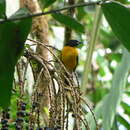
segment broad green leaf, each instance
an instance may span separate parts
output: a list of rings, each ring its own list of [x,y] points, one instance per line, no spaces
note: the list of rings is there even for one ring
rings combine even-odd
[[[43,7],[44,8],[46,8],[53,4],[53,3],[57,1],[55,0],[39,0]]]
[[[117,107],[119,104],[120,103],[123,92],[123,90],[126,84],[127,80],[128,73],[130,69],[130,53],[129,53],[125,50],[120,64],[118,66],[114,74],[112,82],[112,86],[110,90],[110,92],[108,96],[104,102],[103,107],[102,115],[103,117],[103,129],[106,130],[110,130],[113,124],[114,118],[116,114],[116,111]]]
[[[4,0],[0,0],[0,18],[5,18],[6,14],[6,1]]]
[[[93,111],[94,111],[94,113],[96,120],[100,119],[102,115],[103,105],[103,103],[106,99],[108,95],[107,95],[98,103]],[[90,130],[96,130],[96,124],[94,119],[91,113],[89,112],[86,117],[87,120],[89,125]],[[85,128],[84,130],[86,130]]]
[[[117,2],[106,2],[101,5],[101,6],[104,14],[113,31],[117,37],[128,50],[130,51],[130,9],[121,4]]]
[[[130,115],[130,105],[126,104],[125,102],[121,102],[121,104],[124,110],[124,113],[128,115],[129,117]]]
[[[116,115],[117,119],[121,124],[127,128],[127,130],[130,130],[130,123],[124,119],[121,115],[117,115],[117,117]]]
[[[59,22],[72,29],[78,32],[83,33],[84,33],[84,26],[77,21],[73,18],[69,16],[61,14],[62,13],[54,13],[56,14],[52,14],[53,18],[54,18]]]
[[[30,31],[32,23],[32,19],[30,18],[26,19],[20,20],[19,21],[15,21],[15,25],[16,24],[18,29],[17,32],[19,35],[17,35],[17,37],[19,45],[15,46],[17,47],[17,57],[19,58],[22,52],[24,47],[24,43],[28,35],[28,34]],[[29,12],[26,8],[22,8],[20,9],[15,13],[16,17],[25,15],[29,14]],[[13,16],[15,15],[11,16],[11,17],[15,17]],[[20,45],[22,46],[19,46]]]
[[[4,108],[8,107],[10,103],[11,93],[12,88],[13,84],[14,74],[14,69],[17,62],[24,48],[24,43],[30,30],[31,26],[31,19],[23,19],[25,20],[20,20],[13,22],[6,22],[2,24],[0,24],[0,63],[0,96],[3,98],[0,98],[0,106]],[[29,13],[26,11],[21,14],[22,15],[26,15]],[[22,9],[19,9],[16,14],[20,12],[21,12]],[[14,14],[13,17],[15,17]]]
[[[112,82],[112,86],[110,91],[98,104],[94,110],[94,111],[96,118],[97,119],[101,119],[99,118],[103,117],[103,122],[102,122],[104,130],[111,130],[111,128],[113,124],[116,113],[117,106],[119,105],[121,99],[122,93],[123,95],[123,90],[127,81],[128,71],[129,73],[130,67],[130,54],[125,48],[121,62],[117,68],[114,74]],[[87,117],[89,124],[91,130],[95,130],[95,123],[91,115],[89,114]]]

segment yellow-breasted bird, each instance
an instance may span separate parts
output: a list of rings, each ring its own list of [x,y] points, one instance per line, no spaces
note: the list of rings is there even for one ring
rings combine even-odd
[[[71,75],[72,73],[73,72],[74,72],[78,64],[78,50],[79,49],[75,48],[83,42],[80,42],[76,40],[71,40],[67,42],[61,51],[61,60],[64,65]],[[67,91],[66,92],[66,96],[67,100],[71,106],[72,102],[73,104],[73,100],[71,95],[67,88],[68,88],[69,84],[68,80],[65,78],[65,80],[63,76],[64,82],[66,86],[65,86]],[[67,76],[65,77],[68,77],[66,73],[63,73]]]
[[[76,47],[80,44],[83,43],[76,40],[71,40],[67,42],[61,51],[61,60],[68,71],[72,73],[74,71],[75,71],[76,68],[78,64],[78,51]]]

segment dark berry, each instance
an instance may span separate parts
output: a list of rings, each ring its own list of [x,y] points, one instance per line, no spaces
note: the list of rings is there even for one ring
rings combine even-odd
[[[7,113],[5,114],[5,118],[10,119],[10,115],[11,114]]]
[[[55,130],[55,128],[44,127],[44,130]]]
[[[17,117],[16,122],[23,122],[24,120],[22,118],[18,118]]]
[[[29,126],[26,126],[26,130],[29,130]]]
[[[8,130],[8,128],[1,128],[1,130]]]
[[[26,116],[29,116],[30,114],[26,112],[26,114],[25,112]]]
[[[43,130],[43,128],[38,128],[35,130]]]
[[[2,127],[5,128],[9,127],[9,125],[7,124],[3,124]]]
[[[7,124],[8,120],[4,119],[1,119],[1,123],[3,124]]]
[[[22,107],[22,105],[25,106],[26,106],[26,103],[22,102],[21,105]]]
[[[57,130],[61,130],[61,128],[62,127],[58,126],[54,129]]]
[[[25,117],[25,112],[23,111],[19,111],[18,113],[17,111],[17,116],[20,117]]]
[[[22,105],[21,108],[22,110],[26,110],[26,106],[24,105]]]
[[[4,111],[10,111],[10,108],[8,108]]]
[[[30,121],[27,119],[25,119],[25,122],[28,123]]]
[[[21,130],[23,128],[19,125],[16,125],[16,130]]]

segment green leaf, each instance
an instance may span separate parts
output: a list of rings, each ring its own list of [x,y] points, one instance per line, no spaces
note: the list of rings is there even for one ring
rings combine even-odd
[[[129,97],[130,95],[130,91],[129,90],[125,92]]]
[[[3,18],[3,20],[6,16],[6,1],[4,0],[0,0],[0,18]]]
[[[129,130],[130,128],[130,123],[124,119],[121,115],[118,115],[116,116],[118,121]]]
[[[113,78],[112,82],[112,86],[110,90],[110,92],[108,96],[104,102],[103,107],[102,113],[103,119],[103,129],[106,130],[110,130],[113,124],[114,118],[116,114],[116,111],[117,107],[119,104],[120,103],[123,92],[123,90],[126,84],[127,80],[128,73],[130,69],[130,53],[128,53],[125,49],[120,65],[119,63],[118,67],[115,72]]]
[[[46,8],[53,4],[53,3],[57,1],[55,0],[40,0],[41,5],[42,3],[43,8]]]
[[[121,102],[121,104],[124,110],[124,113],[128,115],[129,117],[130,115],[130,105],[126,104],[125,102]]]
[[[53,18],[54,18],[59,22],[72,29],[78,32],[83,33],[84,33],[84,26],[77,21],[73,18],[69,16],[61,14],[62,13],[56,13],[58,14],[54,13],[56,14],[52,14]]]
[[[25,39],[26,41],[27,36],[30,31],[32,23],[32,19],[30,18],[28,18],[26,19],[15,21],[15,23],[17,26],[17,30],[18,36],[17,34],[18,43],[20,43],[16,45],[17,50],[16,53],[17,51],[16,55],[18,59],[23,51],[24,45]],[[15,15],[10,16],[12,17],[16,17],[20,16],[29,15],[29,11],[25,8],[22,8],[18,10],[15,14]],[[20,45],[22,46],[19,46]]]
[[[94,111],[94,114],[96,118],[96,120],[101,118],[103,107],[103,103],[106,99],[108,95],[107,95],[98,103],[93,111]],[[86,117],[87,121],[89,125],[90,130],[96,130],[96,126],[95,121],[91,113],[89,112]],[[84,130],[86,130],[85,128]]]
[[[6,22],[2,24],[0,24],[0,63],[0,96],[3,98],[0,98],[0,106],[4,108],[8,107],[10,103],[11,93],[12,88],[13,84],[14,74],[15,66],[24,48],[24,43],[30,30],[31,26],[32,19],[28,18],[30,19],[19,20],[14,22]],[[26,11],[22,13],[21,14],[21,15],[25,15],[29,13]],[[16,14],[21,12],[22,9],[19,9]],[[15,17],[15,15],[12,16]]]
[[[122,55],[123,54],[117,53],[111,53],[107,55],[108,60],[112,61],[113,60],[118,61],[116,62],[120,62]]]
[[[113,31],[117,37],[128,50],[130,51],[130,25],[129,27],[130,21],[130,12],[129,8],[128,8],[121,4],[117,2],[106,2],[101,5],[101,6],[104,14]]]
[[[123,94],[123,90],[127,81],[128,71],[129,73],[130,67],[130,53],[125,49],[124,53],[123,54],[122,60],[115,72],[113,77],[111,90],[110,90],[109,94],[108,94],[97,104],[95,109],[94,110],[96,118],[97,119],[101,119],[99,118],[103,117],[103,123],[102,121],[103,126],[103,130],[110,130],[113,125],[115,114],[116,116],[116,109],[120,102],[122,94]],[[89,114],[87,117],[89,124],[89,126],[91,130],[95,130],[95,124],[94,120],[93,120],[91,115]]]

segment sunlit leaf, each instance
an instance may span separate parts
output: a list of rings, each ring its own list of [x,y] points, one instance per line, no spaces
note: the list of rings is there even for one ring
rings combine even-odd
[[[130,123],[126,120],[120,115],[117,115],[116,117],[119,122],[127,128],[127,130],[129,130],[130,128]]]
[[[114,120],[116,113],[117,106],[118,106],[121,100],[121,99],[125,85],[127,81],[128,71],[129,73],[130,67],[130,54],[126,49],[123,54],[123,56],[120,64],[117,68],[115,72],[113,77],[112,86],[110,90],[109,94],[108,94],[99,102],[94,110],[96,118],[97,119],[99,119],[103,117],[103,122],[102,122],[104,130],[110,130],[113,125]],[[95,123],[91,115],[89,114],[87,119],[88,119],[90,127],[91,130],[95,130]]]
[[[130,25],[129,27],[130,21],[130,12],[129,8],[128,8],[121,4],[117,2],[105,2],[107,3],[103,3],[101,6],[104,14],[113,31],[117,37],[128,50],[130,51]]]
[[[124,113],[130,116],[130,105],[126,104],[125,102],[121,102],[121,104],[124,110]]]
[[[118,67],[115,72],[113,78],[112,82],[112,86],[110,90],[110,92],[108,96],[104,102],[103,109],[103,129],[106,130],[110,130],[112,126],[116,112],[117,107],[119,104],[120,103],[123,92],[123,90],[125,86],[127,79],[128,73],[130,69],[130,53],[128,53],[125,49],[125,52],[122,58],[121,62],[118,66]]]

